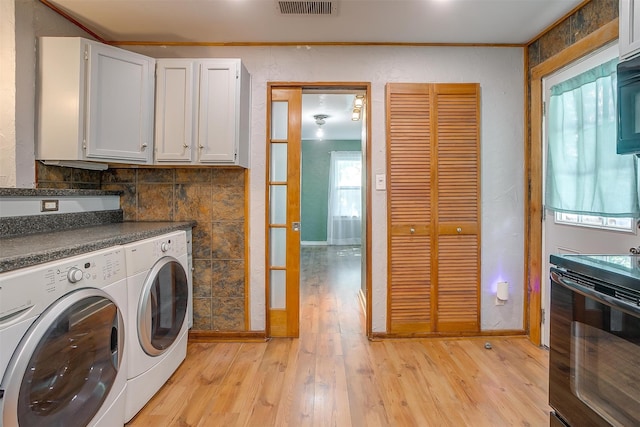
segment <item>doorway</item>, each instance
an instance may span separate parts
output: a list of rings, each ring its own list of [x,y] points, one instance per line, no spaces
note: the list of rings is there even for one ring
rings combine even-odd
[[[545,207],[542,231],[542,242],[543,278],[541,290],[541,304],[542,308],[541,323],[541,345],[548,347],[550,338],[550,302],[551,281],[548,273],[551,266],[549,259],[551,254],[577,254],[581,253],[618,254],[627,252],[629,248],[637,245],[637,227],[633,218],[608,217],[596,215],[584,215],[573,213],[555,212]],[[618,57],[618,44],[614,42],[589,53],[564,67],[560,70],[543,78],[542,83],[545,105],[550,105],[551,88],[597,67]],[[546,185],[546,177],[548,142],[548,119],[543,115],[543,143],[542,147],[543,171],[543,191]]]
[[[342,302],[351,295],[364,316],[365,332],[369,337],[371,331],[370,300],[370,196],[370,154],[368,149],[370,83],[329,84],[284,84],[270,83],[268,89],[267,170],[266,277],[267,335],[271,337],[299,337],[301,320],[304,329],[322,327],[317,321],[318,311],[304,309],[310,307],[323,308],[331,318],[333,312],[344,312]]]

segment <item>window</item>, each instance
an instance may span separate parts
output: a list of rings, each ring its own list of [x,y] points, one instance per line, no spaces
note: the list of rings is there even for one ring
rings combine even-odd
[[[576,214],[560,212],[555,212],[555,222],[562,224],[588,227],[597,228],[635,233],[634,222],[635,224],[634,218],[617,218],[611,217]]]
[[[361,190],[362,172],[362,152],[345,152],[333,151],[331,155],[329,185],[327,237],[328,244],[338,245],[361,244],[361,218],[362,194]]]
[[[632,224],[632,218],[640,216],[640,205],[638,199],[637,159],[633,156],[617,155],[615,145],[617,136],[616,123],[616,108],[617,96],[616,65],[618,61],[617,52],[613,59],[609,58],[583,71],[552,86],[546,119],[547,145],[547,171],[545,183],[545,204],[547,208],[566,215],[560,217],[573,223],[591,226],[610,227],[606,224],[619,224],[621,218]]]

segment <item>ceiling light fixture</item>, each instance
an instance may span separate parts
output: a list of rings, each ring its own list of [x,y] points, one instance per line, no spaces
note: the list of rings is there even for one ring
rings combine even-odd
[[[352,121],[356,121],[360,120],[361,117],[361,113],[364,106],[364,95],[355,95],[353,103],[352,120]]]
[[[317,114],[312,117],[315,119],[315,123],[319,126],[323,125],[326,123],[325,118],[326,120],[329,116],[325,114]]]
[[[325,114],[317,114],[312,117],[315,119],[315,123],[319,126],[316,132],[316,137],[322,140],[324,133],[323,129],[321,128],[326,122],[326,120],[329,116]]]

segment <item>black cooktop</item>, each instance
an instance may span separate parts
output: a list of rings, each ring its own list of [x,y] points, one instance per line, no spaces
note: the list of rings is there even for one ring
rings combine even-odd
[[[617,255],[591,254],[563,254],[559,255],[550,255],[550,262],[560,268],[565,270],[574,272],[590,278],[635,290],[640,292],[640,255],[631,255],[627,254]]]

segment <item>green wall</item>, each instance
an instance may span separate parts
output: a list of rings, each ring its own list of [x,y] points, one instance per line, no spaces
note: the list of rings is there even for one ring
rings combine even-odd
[[[302,162],[301,203],[301,220],[302,224],[301,235],[301,241],[312,241],[327,242],[327,221],[328,187],[331,151],[361,151],[361,140],[302,140]]]

